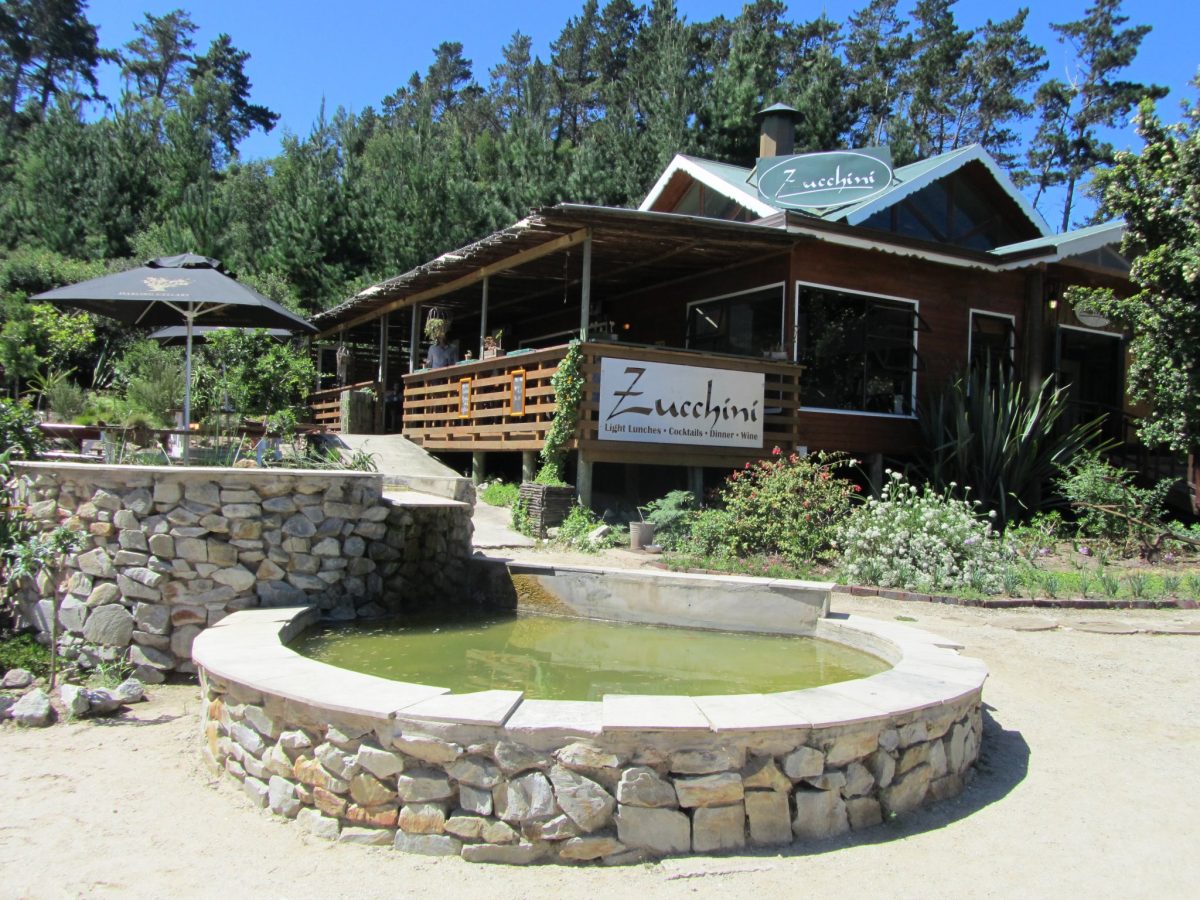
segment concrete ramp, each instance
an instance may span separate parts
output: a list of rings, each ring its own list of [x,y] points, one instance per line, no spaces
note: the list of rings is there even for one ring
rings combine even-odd
[[[417,445],[397,434],[382,435],[368,434],[330,434],[323,437],[324,442],[347,452],[361,451],[373,455],[378,470],[384,477],[384,488],[415,490],[471,504],[475,502],[474,487],[470,479],[462,476],[436,459]]]

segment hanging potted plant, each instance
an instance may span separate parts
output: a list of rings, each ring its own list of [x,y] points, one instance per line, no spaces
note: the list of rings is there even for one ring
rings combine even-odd
[[[445,338],[451,321],[439,307],[431,307],[428,311],[424,327],[424,334],[429,343],[436,343]]]

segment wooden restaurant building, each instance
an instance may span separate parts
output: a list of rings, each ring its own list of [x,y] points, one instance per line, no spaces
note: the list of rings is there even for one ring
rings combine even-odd
[[[1128,264],[1120,255],[1121,222],[1055,235],[987,153],[976,145],[892,170],[885,149],[793,156],[791,110],[776,107],[763,112],[759,164],[752,170],[680,155],[673,160],[637,210],[563,204],[536,210],[520,222],[378,285],[315,317],[325,372],[339,356],[341,384],[317,397],[317,411],[346,386],[372,386],[379,398],[375,429],[399,432],[435,455],[471,454],[474,473],[521,465],[529,478],[556,404],[551,378],[573,339],[580,338],[584,393],[572,442],[573,478],[585,503],[596,489],[648,498],[678,485],[698,489],[748,460],[781,450],[847,450],[874,465],[911,455],[920,445],[915,404],[971,366],[1001,360],[1030,387],[1056,373],[1083,418],[1108,413],[1114,436],[1125,437],[1131,413],[1124,393],[1125,345],[1122,334],[1097,316],[1077,315],[1059,298],[1073,284],[1128,288]],[[459,364],[429,370],[425,322],[442,317]]]

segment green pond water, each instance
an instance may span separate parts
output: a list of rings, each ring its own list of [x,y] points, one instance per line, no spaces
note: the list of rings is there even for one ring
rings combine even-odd
[[[545,616],[508,614],[450,620],[409,618],[394,624],[320,626],[303,633],[291,646],[302,655],[342,668],[391,679],[434,685],[461,692],[495,689],[522,690],[529,699],[600,700],[604,694],[736,694],[795,690],[868,676],[889,668],[879,658],[830,642],[802,637],[720,632]]]

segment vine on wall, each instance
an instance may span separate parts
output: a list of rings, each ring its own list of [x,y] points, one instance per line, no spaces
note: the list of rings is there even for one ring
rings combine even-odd
[[[564,485],[566,449],[575,432],[584,391],[584,379],[581,371],[582,353],[580,341],[572,340],[551,381],[556,399],[555,411],[540,454],[542,465],[535,481],[544,484]]]

